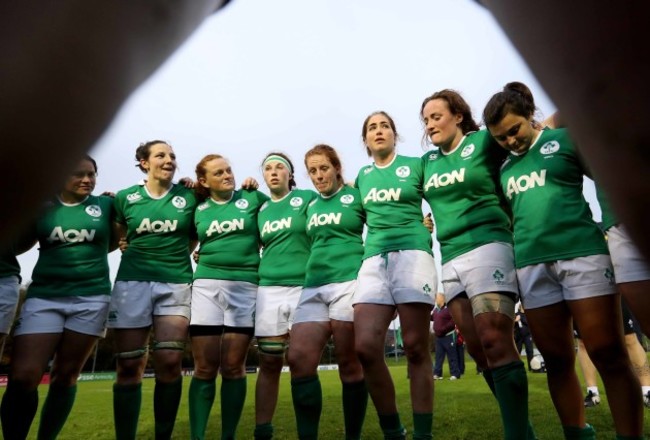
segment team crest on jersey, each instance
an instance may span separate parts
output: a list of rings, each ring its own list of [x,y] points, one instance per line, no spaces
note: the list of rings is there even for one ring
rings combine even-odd
[[[474,144],[470,144],[470,145],[465,146],[461,152],[461,157],[466,158],[470,156],[475,150],[475,146]]]
[[[291,198],[290,202],[289,202],[292,207],[300,207],[303,203],[303,199],[300,197],[294,197],[292,198]]]
[[[340,201],[343,204],[351,204],[354,200],[354,196],[350,194],[346,194],[341,196]]]
[[[540,149],[541,154],[546,155],[548,155],[557,152],[560,148],[560,143],[554,140],[552,141],[546,142]]]
[[[428,157],[429,161],[432,161],[437,159],[438,157],[438,153],[431,153]]]
[[[206,209],[210,206],[208,202],[203,202],[205,203],[200,204],[197,208],[198,211],[202,211]]]
[[[176,208],[180,209],[184,208],[187,204],[186,199],[181,196],[176,196],[172,199],[172,203]]]
[[[142,197],[140,193],[136,192],[127,195],[126,198],[129,203],[134,203],[142,199]]]
[[[401,178],[405,178],[409,176],[411,171],[410,172],[410,167],[406,166],[401,166],[396,169],[396,175]]]
[[[246,209],[249,205],[248,201],[244,199],[240,199],[235,202],[235,206],[239,209]]]
[[[93,217],[99,217],[103,214],[102,213],[100,206],[96,205],[90,205],[85,208],[85,212],[89,215]]]

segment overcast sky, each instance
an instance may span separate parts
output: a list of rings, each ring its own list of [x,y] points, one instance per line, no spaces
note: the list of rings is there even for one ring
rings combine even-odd
[[[131,97],[92,152],[100,166],[96,194],[108,189],[115,192],[135,183],[144,176],[135,166],[134,151],[140,142],[157,138],[169,141],[177,154],[179,169],[177,177],[194,176],[194,166],[205,154],[218,153],[229,158],[238,181],[250,175],[262,182],[260,163],[266,153],[276,149],[288,153],[297,167],[296,178],[299,187],[312,188],[302,165],[303,153],[317,143],[327,143],[338,150],[343,159],[345,179],[353,180],[359,168],[369,162],[360,138],[363,119],[374,110],[385,110],[394,117],[402,141],[398,146],[399,154],[417,156],[422,155],[419,109],[423,98],[438,90],[449,87],[460,91],[472,107],[477,121],[487,100],[507,82],[517,80],[528,84],[534,94],[542,119],[556,109],[488,12],[471,0],[408,0],[398,3],[392,0],[234,0],[230,6],[207,20],[162,68]],[[20,257],[23,279],[28,282],[38,253],[35,248]],[[120,258],[117,251],[109,258],[113,276]],[[594,198],[590,189],[588,199]]]

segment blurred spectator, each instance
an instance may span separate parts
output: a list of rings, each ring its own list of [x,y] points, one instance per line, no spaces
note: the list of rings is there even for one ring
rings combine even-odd
[[[436,294],[436,304],[433,310],[432,316],[434,332],[436,336],[435,353],[434,379],[443,379],[443,366],[445,355],[448,359],[451,376],[449,380],[455,380],[459,378],[461,374],[458,359],[458,354],[456,346],[456,333],[455,324],[445,302],[445,296],[441,293]]]

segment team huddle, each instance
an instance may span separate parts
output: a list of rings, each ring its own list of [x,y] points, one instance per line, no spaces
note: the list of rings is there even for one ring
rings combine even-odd
[[[574,363],[573,321],[579,328],[584,344],[605,383],[617,435],[620,439],[643,439],[643,400],[624,345],[619,292],[624,293],[634,313],[635,298],[649,284],[650,271],[599,193],[608,241],[594,220],[582,193],[583,176],[589,174],[565,128],[549,128],[534,119],[536,107],[529,89],[521,83],[510,83],[490,99],[482,115],[487,129],[480,129],[461,94],[444,89],[424,99],[420,111],[425,140],[433,147],[420,158],[396,154],[398,132],[393,119],[383,111],[370,114],[362,125],[362,139],[372,164],[360,169],[353,186],[344,182],[340,158],[333,147],[319,144],[305,153],[304,165],[316,191],[296,188],[294,163],[282,152],[269,152],[261,164],[267,195],[249,178],[238,188],[230,162],[219,154],[206,155],[197,165],[193,188],[173,183],[177,159],[170,144],[156,139],[138,146],[135,160],[147,179],[112,196],[93,196],[98,166],[90,156],[82,159],[57,195],[45,206],[32,231],[16,241],[0,263],[0,333],[8,334],[17,302],[20,270],[15,256],[39,242],[40,254],[14,331],[14,348],[8,384],[0,409],[4,439],[26,439],[38,406],[37,386],[51,358],[51,383],[41,414],[38,439],[54,439],[61,432],[75,399],[77,378],[96,341],[108,327],[114,332],[117,378],[112,390],[116,439],[136,439],[142,396],[142,378],[149,354],[155,368],[154,413],[156,439],[171,439],[182,393],[181,359],[189,336],[195,367],[188,394],[191,439],[204,439],[220,373],[221,439],[234,439],[243,410],[247,387],[245,364],[251,339],[257,338],[260,366],[255,391],[255,439],[271,439],[283,361],[288,362],[299,439],[317,439],[323,398],[317,370],[323,348],[332,336],[341,380],[345,439],[361,439],[368,398],[372,399],[385,440],[407,438],[396,404],[395,388],[383,354],[389,323],[399,315],[408,367],[414,439],[432,439],[434,388],[429,342],[430,318],[439,279],[433,257],[430,219],[423,218],[422,199],[430,204],[442,258],[441,280],[447,305],[500,408],[505,439],[537,439],[528,415],[528,378],[513,339],[516,301],[523,301],[532,335],[546,363],[549,390],[566,439],[594,439],[596,433],[587,422]],[[123,254],[112,290],[107,254],[119,247]],[[190,257],[194,251],[197,264],[193,272]]]

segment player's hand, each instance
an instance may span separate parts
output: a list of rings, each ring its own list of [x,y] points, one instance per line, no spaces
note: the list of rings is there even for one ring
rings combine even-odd
[[[115,198],[115,193],[110,191],[103,191],[105,192],[101,193],[101,196],[107,196],[113,198]]]
[[[259,188],[259,183],[252,177],[247,177],[243,182],[241,186],[242,189],[251,190],[255,190]]]
[[[432,219],[432,215],[433,214],[429,213],[423,218],[423,224],[427,229],[430,233],[433,233],[434,228],[434,224]]]
[[[129,246],[129,244],[126,237],[120,237],[119,241],[118,242],[118,248],[119,248],[121,252],[125,252]]]
[[[199,252],[200,251],[196,250],[192,252],[192,258],[195,263],[198,264],[199,260]]]
[[[196,184],[191,178],[187,177],[184,177],[179,180],[179,184],[184,186],[189,189],[190,189],[194,188]]]

